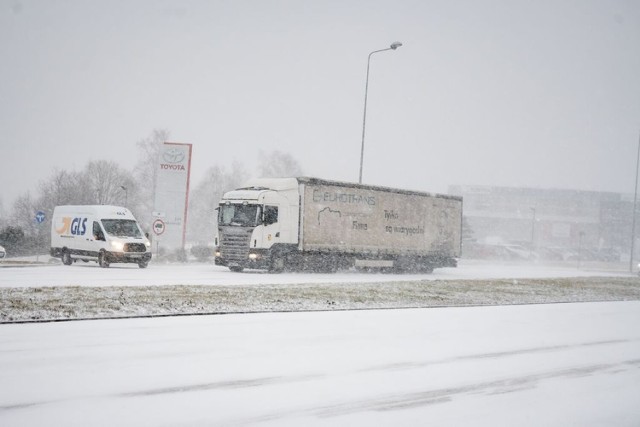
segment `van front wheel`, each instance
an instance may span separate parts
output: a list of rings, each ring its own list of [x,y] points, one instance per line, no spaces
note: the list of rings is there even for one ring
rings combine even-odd
[[[70,265],[72,264],[72,260],[70,254],[67,250],[65,250],[62,255],[62,261],[64,265]]]
[[[140,268],[146,268],[148,266],[148,262],[146,261],[142,261],[138,262],[139,269]]]
[[[105,252],[100,252],[98,258],[98,264],[103,268],[108,268],[109,266],[110,265]]]

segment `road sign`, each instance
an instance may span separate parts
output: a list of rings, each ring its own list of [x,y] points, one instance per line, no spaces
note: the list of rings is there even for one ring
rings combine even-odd
[[[46,217],[45,212],[39,210],[39,211],[36,212],[35,217],[35,221],[37,224],[41,224],[45,221]]]
[[[165,223],[160,219],[156,219],[153,223],[152,227],[153,231],[156,235],[161,235],[165,230]]]

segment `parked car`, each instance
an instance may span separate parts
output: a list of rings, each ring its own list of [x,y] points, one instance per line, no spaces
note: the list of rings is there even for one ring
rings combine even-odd
[[[6,255],[6,251],[4,247],[0,246],[0,259],[6,258],[5,257]]]

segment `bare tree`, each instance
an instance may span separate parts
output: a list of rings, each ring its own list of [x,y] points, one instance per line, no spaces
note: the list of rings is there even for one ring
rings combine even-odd
[[[49,227],[50,221],[46,224],[36,224],[35,219],[35,214],[40,208],[38,202],[28,193],[26,193],[14,202],[12,210],[9,230],[3,228],[4,231],[23,236],[19,240],[11,243],[12,247],[6,249],[16,255],[26,255],[47,253],[49,246]]]
[[[89,162],[84,171],[83,176],[89,187],[90,193],[93,199],[93,204],[108,205],[119,205],[123,204],[123,191],[128,191],[129,187],[124,184],[130,185],[134,182],[133,178],[129,172],[119,167],[117,163],[110,161],[101,160]],[[128,188],[125,190],[121,187]]]
[[[28,192],[14,201],[11,216],[11,222],[14,226],[22,228],[27,233],[33,230],[33,220],[37,207],[36,201],[31,196]]]
[[[8,211],[5,210],[4,205],[4,204],[1,198],[0,199],[0,230],[3,229],[10,224],[10,220]]]
[[[234,162],[229,171],[223,166],[216,165],[208,169],[205,177],[195,188],[190,195],[188,227],[188,237],[190,241],[206,244],[212,241],[216,224],[216,214],[215,210],[224,192],[237,188],[247,179],[247,173],[244,167],[238,162]]]
[[[302,169],[298,161],[294,157],[287,153],[276,150],[266,153],[260,149],[259,153],[260,159],[260,177],[293,177],[302,175]]]
[[[89,204],[93,202],[89,189],[89,184],[82,173],[70,172],[54,169],[52,176],[46,180],[40,183],[38,202],[40,209],[51,212],[55,206],[60,205],[85,204]]]

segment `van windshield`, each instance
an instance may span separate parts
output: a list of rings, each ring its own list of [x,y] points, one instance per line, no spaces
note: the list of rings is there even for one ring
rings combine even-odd
[[[220,208],[218,221],[219,225],[231,225],[248,227],[257,225],[261,209],[259,205],[231,204],[222,204]]]
[[[101,221],[105,230],[109,235],[121,237],[128,237],[141,238],[142,234],[135,220],[113,219],[103,219]]]

